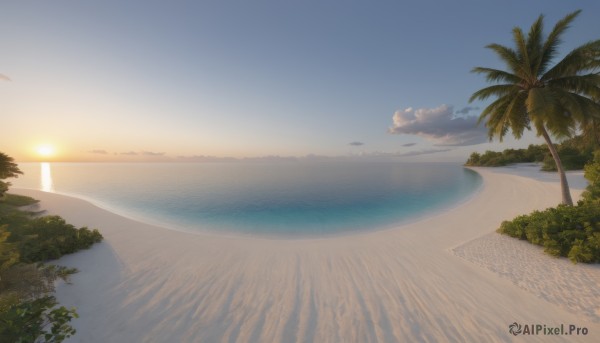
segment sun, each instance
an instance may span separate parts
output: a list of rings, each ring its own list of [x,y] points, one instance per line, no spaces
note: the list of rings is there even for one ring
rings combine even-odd
[[[49,145],[40,145],[42,146],[38,146],[36,149],[37,154],[43,157],[50,157],[53,155],[54,155],[55,150],[53,146]]]

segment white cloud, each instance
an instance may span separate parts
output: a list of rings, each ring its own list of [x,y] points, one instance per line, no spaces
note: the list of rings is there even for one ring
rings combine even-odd
[[[11,80],[8,76],[1,74],[0,75],[0,80],[11,81]]]
[[[443,105],[435,108],[422,108],[416,110],[410,107],[403,110],[396,111],[393,117],[393,126],[389,128],[388,132],[394,134],[412,134],[420,136],[431,141],[436,145],[445,146],[458,146],[479,144],[487,141],[487,131],[483,125],[477,126],[477,117],[473,116],[455,116],[453,113],[453,106]]]
[[[96,154],[101,154],[105,155],[109,153],[105,150],[97,149],[89,151],[88,150],[89,153]]]
[[[142,153],[141,154],[145,156],[163,156],[166,154],[163,152],[156,152],[146,151],[142,151]]]
[[[220,157],[212,156],[198,155],[195,155],[191,156],[180,156],[176,157],[181,161],[192,162],[229,162],[238,161],[238,159],[231,157]]]
[[[448,148],[442,149],[427,149],[417,150],[406,152],[375,152],[363,154],[362,156],[383,157],[399,157],[414,156],[432,154],[442,152],[446,152],[454,149]]]
[[[462,114],[467,115],[468,113],[472,111],[479,110],[479,107],[477,107],[467,106],[459,110],[456,110],[455,113],[457,114]]]

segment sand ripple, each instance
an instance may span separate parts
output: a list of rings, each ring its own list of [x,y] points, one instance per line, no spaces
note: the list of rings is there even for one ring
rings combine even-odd
[[[596,323],[600,321],[600,271],[600,265],[572,264],[567,258],[554,258],[544,253],[542,248],[523,241],[496,233],[491,233],[473,240],[453,249],[454,254],[489,270],[509,280],[517,286],[534,294],[538,297],[560,306],[574,313],[584,314]]]

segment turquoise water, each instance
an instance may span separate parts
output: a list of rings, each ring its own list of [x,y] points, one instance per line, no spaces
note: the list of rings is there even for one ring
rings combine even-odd
[[[40,189],[82,197],[124,215],[189,231],[213,232],[238,235],[299,237],[322,236],[365,230],[381,229],[447,208],[467,199],[481,184],[481,178],[477,173],[454,164],[327,161],[323,162],[229,163],[53,163],[49,164],[27,163],[19,165],[26,175],[11,181],[15,187]]]

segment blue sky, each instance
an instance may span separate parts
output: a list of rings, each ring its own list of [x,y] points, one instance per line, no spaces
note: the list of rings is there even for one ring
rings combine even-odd
[[[564,37],[563,52],[590,40],[600,38],[599,3],[584,1],[311,1],[23,1],[0,3],[0,75],[0,115],[10,128],[0,140],[3,150],[21,160],[35,159],[33,152],[38,144],[54,145],[57,160],[101,160],[174,159],[178,156],[231,156],[235,157],[373,154],[405,155],[406,160],[463,161],[471,151],[523,147],[538,141],[533,134],[518,142],[509,139],[504,143],[483,143],[476,130],[456,141],[453,130],[447,138],[434,137],[419,126],[450,127],[452,118],[478,115],[483,103],[468,104],[468,98],[476,90],[485,86],[484,78],[469,72],[475,66],[503,67],[493,54],[483,47],[490,43],[511,44],[511,27],[520,26],[526,30],[541,12],[546,16],[547,31],[566,14],[579,8],[584,10]],[[389,133],[395,111],[400,111],[395,120],[414,118],[415,113],[423,113],[430,119]],[[462,112],[468,106],[480,108]]]

